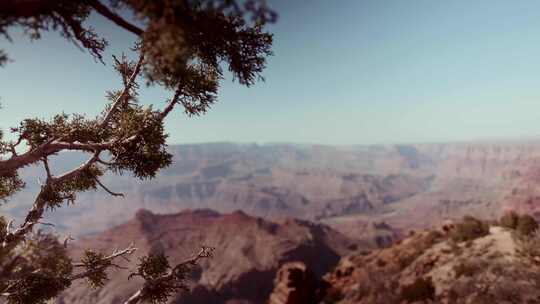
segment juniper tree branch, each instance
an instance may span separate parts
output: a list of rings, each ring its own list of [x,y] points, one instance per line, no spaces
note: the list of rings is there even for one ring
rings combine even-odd
[[[21,168],[37,162],[41,159],[64,150],[72,150],[88,152],[94,152],[100,150],[105,150],[109,149],[115,144],[122,143],[122,141],[128,142],[135,139],[135,135],[121,140],[98,143],[65,142],[60,139],[53,138],[33,149],[21,154],[12,153],[11,157],[5,160],[0,160],[0,175],[5,175]],[[140,72],[145,56],[141,53],[138,61],[126,85],[120,94],[111,105],[110,109],[105,113],[104,117],[98,128],[106,128],[115,113],[120,105],[126,97],[132,87],[137,76]],[[169,113],[166,113],[163,118]]]
[[[96,161],[99,163],[104,165],[109,166],[113,165],[113,163],[106,161],[104,161],[104,160],[100,158]]]
[[[111,141],[98,143],[63,142],[53,138],[39,146],[21,155],[14,155],[8,160],[0,161],[0,174],[11,172],[25,166],[36,162],[41,159],[44,163],[47,173],[47,182],[42,187],[34,202],[32,207],[27,214],[23,223],[14,231],[6,234],[1,247],[16,246],[33,227],[43,216],[47,203],[45,195],[49,188],[55,184],[60,184],[76,176],[99,160],[99,155],[101,151],[110,149],[115,144],[127,143],[136,139],[136,134],[122,140]],[[94,155],[86,162],[77,168],[56,177],[52,176],[50,169],[46,160],[47,156],[57,153],[64,150],[72,150],[88,152],[94,152]],[[118,107],[122,102],[140,71],[144,58],[142,53],[133,72],[119,97],[112,103],[111,107],[100,124],[101,127],[106,127]],[[158,115],[161,121],[171,112],[181,96],[181,91],[178,87],[166,108]],[[122,194],[112,192],[97,179],[98,185],[105,189],[110,195],[119,196]]]
[[[49,11],[57,4],[55,0],[2,0],[0,3],[0,13],[10,16],[32,17]]]
[[[37,162],[41,159],[65,150],[73,151],[92,152],[100,150],[107,150],[111,148],[116,144],[128,143],[136,138],[136,136],[131,136],[121,140],[103,142],[101,143],[84,143],[74,142],[52,141],[47,142],[23,154],[13,156],[6,160],[0,160],[0,175],[9,173],[21,168]]]
[[[33,229],[34,225],[39,223],[39,220],[43,217],[47,204],[46,196],[51,187],[52,187],[56,184],[60,184],[70,179],[75,178],[85,170],[95,163],[99,156],[99,150],[89,159],[78,167],[57,177],[51,176],[42,187],[34,202],[32,207],[27,214],[23,223],[15,230],[6,234],[3,241],[2,246],[4,248],[13,248],[24,239],[26,235]]]
[[[2,0],[0,3],[0,13],[10,16],[33,17],[50,11],[58,5],[58,0]],[[144,31],[140,28],[132,24],[113,12],[106,6],[97,0],[90,0],[86,2],[97,12],[121,27],[138,36],[141,36]]]
[[[7,174],[12,172],[18,169],[29,165],[34,163],[38,161],[42,158],[49,155],[59,152],[61,149],[52,145],[49,141],[43,144],[20,155],[15,154],[8,159],[4,160],[0,160],[0,175]]]
[[[87,169],[91,166],[99,159],[99,155],[101,152],[101,150],[99,150],[90,158],[84,163],[82,164],[78,167],[70,171],[66,172],[61,175],[57,177],[53,177],[52,182],[55,184],[60,184],[70,179],[72,179],[83,172],[83,171]]]
[[[102,150],[110,148],[116,142],[94,143],[63,142],[53,138],[48,141],[31,150],[19,155],[14,152],[8,160],[0,160],[0,175],[4,175],[26,166],[34,163],[45,157],[59,152],[63,150],[76,150],[80,151],[93,152],[100,149]],[[121,93],[112,104],[110,108],[106,113],[100,124],[99,128],[105,128],[120,105],[128,94],[134,83],[136,78],[140,72],[144,59],[144,55],[141,53],[138,61],[127,83]]]
[[[164,120],[166,117],[174,108],[178,103],[180,97],[182,93],[182,90],[180,85],[179,85],[176,90],[174,95],[169,102],[162,112],[159,114],[159,118],[160,120]]]
[[[100,14],[113,22],[117,25],[125,29],[138,36],[141,36],[145,31],[138,27],[127,21],[120,16],[111,11],[109,8],[97,0],[89,0],[88,2],[90,6],[96,10]]]
[[[214,248],[203,246],[200,250],[196,255],[178,264],[164,275],[155,279],[150,281],[146,281],[141,289],[134,293],[129,299],[124,302],[124,304],[135,304],[140,302],[146,295],[149,287],[159,282],[175,280],[176,278],[176,273],[182,269],[186,266],[191,266],[197,264],[201,259],[205,258],[209,258],[213,256]]]
[[[46,157],[44,157],[43,160],[44,167],[46,172],[47,178],[47,179],[51,179],[52,178],[52,174],[48,163],[48,158]]]
[[[33,227],[43,216],[47,203],[45,195],[49,188],[55,184],[60,184],[70,179],[74,178],[84,170],[100,160],[99,157],[100,152],[111,148],[116,144],[127,143],[138,138],[134,135],[122,140],[111,141],[100,143],[65,142],[51,139],[38,147],[20,155],[14,155],[8,160],[0,161],[0,174],[7,173],[38,161],[41,159],[44,163],[47,174],[47,182],[42,187],[34,202],[32,207],[27,214],[22,225],[12,232],[7,233],[3,240],[2,247],[16,246]],[[47,162],[47,156],[57,153],[64,150],[72,150],[88,152],[94,152],[94,155],[86,162],[77,168],[56,177],[53,177]],[[112,103],[111,107],[100,124],[101,127],[106,127],[118,107],[122,102],[140,71],[144,58],[142,53],[133,72],[119,97]],[[181,94],[181,90],[179,86],[170,101],[163,111],[158,114],[160,120],[164,120],[177,104]],[[97,179],[97,184],[110,194],[114,196],[122,196],[122,194],[111,191]]]
[[[121,257],[125,257],[134,253],[137,249],[132,242],[126,249],[120,250],[116,250],[110,255],[103,258],[103,261],[111,261],[117,258]],[[117,265],[109,264],[95,269],[89,270],[79,273],[72,275],[69,279],[71,281],[87,277],[92,274],[103,270],[109,267],[117,267]],[[74,263],[72,267],[84,267],[87,265],[81,262],[82,263]]]
[[[103,120],[100,124],[100,128],[106,127],[108,123],[116,111],[119,106],[123,101],[134,83],[136,78],[140,72],[144,59],[144,55],[141,51],[138,62],[137,62],[133,71],[127,83],[121,93],[112,104],[111,107],[105,115]]]

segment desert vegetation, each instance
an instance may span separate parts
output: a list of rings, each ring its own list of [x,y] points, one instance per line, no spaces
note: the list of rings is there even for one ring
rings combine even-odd
[[[333,273],[327,277],[335,293],[340,295],[340,300],[333,299],[335,303],[474,303],[491,303],[505,301],[512,303],[533,303],[540,299],[538,291],[540,263],[538,230],[534,218],[529,215],[512,212],[504,214],[498,221],[483,220],[470,216],[466,216],[450,225],[446,224],[441,230],[418,231],[387,248],[372,251],[367,254],[356,254],[344,259]]]
[[[430,278],[424,278],[420,277],[415,280],[412,284],[403,286],[400,297],[401,299],[410,303],[421,301],[433,300],[435,296],[435,289],[432,282]]]
[[[452,240],[458,242],[462,242],[471,241],[480,237],[486,236],[489,232],[489,224],[483,221],[478,219],[471,216],[465,216],[460,223],[459,221],[452,230],[450,235]]]
[[[530,235],[535,232],[538,228],[538,224],[536,220],[532,216],[528,214],[523,214],[521,215],[514,211],[508,211],[500,218],[499,223],[502,227],[514,230],[521,236],[526,236]]]

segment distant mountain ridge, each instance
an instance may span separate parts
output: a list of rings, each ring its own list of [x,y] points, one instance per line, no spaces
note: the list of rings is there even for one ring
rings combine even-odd
[[[169,146],[175,162],[153,180],[140,182],[129,176],[105,176],[102,181],[115,191],[126,193],[126,199],[112,198],[101,192],[92,192],[81,195],[75,205],[58,209],[47,221],[56,223],[59,230],[69,230],[76,234],[94,233],[123,222],[130,218],[138,208],[144,208],[160,213],[176,212],[185,209],[209,208],[221,212],[230,212],[237,210],[274,220],[290,217],[294,217],[323,222],[354,238],[373,241],[379,232],[390,238],[393,232],[404,234],[411,228],[433,225],[442,219],[457,217],[469,213],[482,217],[495,217],[508,208],[535,214],[540,197],[540,142],[473,143],[358,146],[341,146],[274,144],[268,145],[221,143],[197,144]],[[33,191],[24,191],[2,207],[4,211],[16,216],[24,214],[32,200]],[[54,169],[68,169],[82,159],[81,155],[63,154],[52,160]],[[31,167],[22,172],[31,189],[37,190],[40,168]],[[391,230],[378,228],[382,222]]]

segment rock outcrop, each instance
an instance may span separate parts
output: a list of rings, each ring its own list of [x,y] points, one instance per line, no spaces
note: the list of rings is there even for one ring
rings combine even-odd
[[[486,234],[460,242],[455,240],[456,227],[451,224],[442,229],[417,232],[388,248],[369,251],[360,251],[342,259],[337,267],[324,278],[331,284],[324,303],[356,304],[425,303],[463,304],[472,303],[540,303],[540,235],[536,234],[529,236],[518,235],[516,231],[498,226],[491,226]]]
[[[277,273],[274,283],[274,288],[267,304],[315,304],[320,302],[325,297],[329,284],[325,281],[319,278],[302,262],[291,262],[283,265]]]

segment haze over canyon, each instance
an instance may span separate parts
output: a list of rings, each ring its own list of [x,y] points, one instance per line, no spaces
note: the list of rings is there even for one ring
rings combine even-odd
[[[210,209],[226,213],[241,210],[247,214],[274,220],[291,217],[324,223],[354,239],[372,241],[375,234],[381,234],[376,241],[382,244],[395,234],[406,233],[409,229],[427,227],[448,218],[458,218],[465,214],[488,218],[497,216],[507,209],[533,213],[537,211],[536,203],[540,198],[540,142],[509,141],[505,142],[490,142],[407,145],[343,146],[278,144],[259,145],[255,144],[214,143],[169,146],[174,156],[174,163],[158,175],[156,179],[140,182],[130,176],[105,176],[102,181],[112,190],[126,194],[124,198],[114,198],[101,191],[90,192],[80,195],[75,204],[58,210],[47,221],[58,224],[58,231],[68,230],[77,235],[99,232],[132,218],[136,210],[143,208],[156,213],[168,213],[191,209]],[[30,204],[34,191],[25,191],[1,207],[11,215],[21,216]],[[77,154],[63,153],[51,161],[59,171],[71,168],[83,157]],[[22,174],[31,189],[36,190],[39,184],[41,167],[29,167]]]

